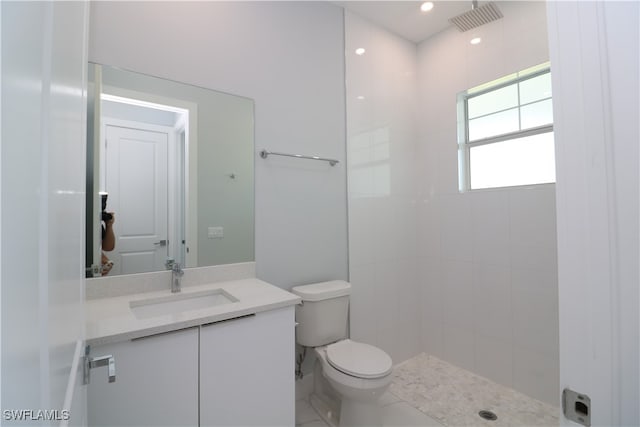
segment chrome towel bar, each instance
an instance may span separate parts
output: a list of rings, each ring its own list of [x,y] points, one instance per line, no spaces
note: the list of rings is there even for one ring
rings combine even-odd
[[[324,161],[328,162],[331,166],[335,166],[339,161],[335,159],[324,158],[315,156],[309,156],[298,154],[289,154],[285,153],[273,152],[263,149],[260,153],[261,158],[266,159],[269,155],[273,155],[291,157],[306,159]]]

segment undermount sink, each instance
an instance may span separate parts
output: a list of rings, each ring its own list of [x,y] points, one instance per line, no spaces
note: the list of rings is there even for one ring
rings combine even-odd
[[[143,319],[166,315],[175,314],[238,302],[237,299],[222,289],[214,289],[205,291],[184,293],[178,293],[166,296],[133,301],[130,302],[130,308],[134,315],[139,319]]]

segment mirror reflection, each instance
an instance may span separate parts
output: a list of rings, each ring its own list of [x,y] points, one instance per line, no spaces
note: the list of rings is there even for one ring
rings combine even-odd
[[[86,265],[88,277],[138,273],[170,269],[175,262],[187,267],[195,267],[254,261],[254,184],[253,100],[246,98],[97,64],[89,64],[87,159],[87,204]]]

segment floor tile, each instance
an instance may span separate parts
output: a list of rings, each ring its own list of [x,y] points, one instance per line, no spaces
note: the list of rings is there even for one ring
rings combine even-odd
[[[310,422],[302,424],[296,424],[296,427],[328,427],[330,426],[323,421],[321,420],[315,420]]]
[[[297,400],[295,406],[295,412],[296,410],[295,419],[296,425],[304,424],[313,421],[321,420],[321,418],[315,411],[311,406],[307,400]]]
[[[442,424],[438,423],[437,421],[411,406],[405,402],[398,402],[385,406],[383,409],[383,427],[442,427]]]
[[[394,367],[393,378],[389,390],[380,398],[383,409],[384,427],[433,427],[486,426],[494,427],[513,426],[558,426],[560,412],[558,408],[527,396],[468,371],[445,362],[433,356],[424,353]],[[296,405],[296,425],[303,427],[327,427],[306,400],[297,400]],[[494,412],[498,418],[494,421],[483,420],[478,414],[482,409]]]

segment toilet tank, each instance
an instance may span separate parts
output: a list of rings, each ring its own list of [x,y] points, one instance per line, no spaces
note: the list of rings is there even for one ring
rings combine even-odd
[[[347,325],[350,289],[351,285],[347,282],[340,280],[331,281],[293,287],[291,292],[301,297],[302,301],[301,305],[296,306],[296,320],[298,324],[296,328],[296,342],[301,345],[309,347],[316,347],[328,344],[343,339],[347,337]]]

